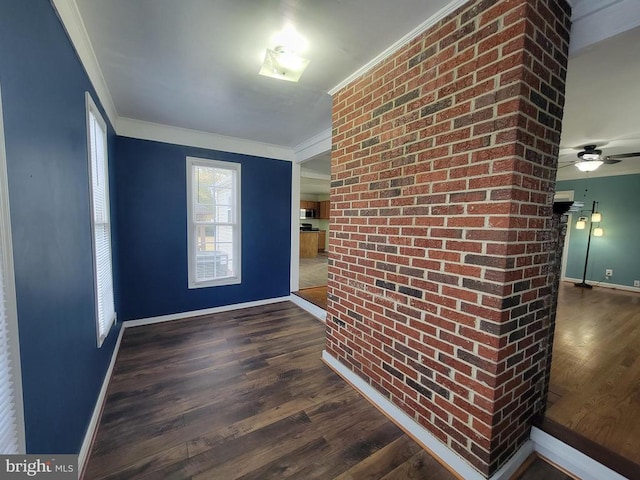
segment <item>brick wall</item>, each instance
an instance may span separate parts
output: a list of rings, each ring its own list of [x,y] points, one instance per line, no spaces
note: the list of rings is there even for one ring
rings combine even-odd
[[[551,210],[560,133],[568,46],[569,6],[552,0],[474,1],[465,5],[334,95],[329,284],[326,350],[488,477],[527,439],[544,372],[545,337],[550,315],[554,233]]]

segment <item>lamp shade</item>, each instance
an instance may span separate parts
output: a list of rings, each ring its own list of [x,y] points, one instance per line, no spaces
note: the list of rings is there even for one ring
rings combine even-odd
[[[581,217],[577,220],[576,225],[576,229],[581,230],[585,229],[586,227],[586,219],[585,217]]]
[[[604,231],[602,227],[597,227],[593,229],[593,236],[600,237],[601,237],[604,235]]]
[[[600,166],[604,163],[603,162],[599,160],[584,160],[576,163],[575,164],[575,165],[580,171],[585,172],[590,172],[594,171]]]
[[[593,212],[591,216],[591,221],[595,223],[601,222],[602,220],[602,214],[599,212]]]

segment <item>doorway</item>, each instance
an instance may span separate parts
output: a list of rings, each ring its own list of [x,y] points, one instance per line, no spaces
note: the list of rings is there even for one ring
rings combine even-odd
[[[297,289],[294,294],[326,311],[327,296],[329,217],[330,208],[329,199],[331,162],[330,161],[330,151],[310,159],[300,164],[300,199],[299,238],[299,253],[297,257],[299,272]]]

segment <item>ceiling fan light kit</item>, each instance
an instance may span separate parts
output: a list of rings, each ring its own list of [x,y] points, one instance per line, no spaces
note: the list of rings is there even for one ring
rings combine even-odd
[[[598,169],[602,164],[615,164],[621,162],[623,158],[628,158],[640,156],[640,152],[625,153],[616,155],[606,156],[602,156],[602,151],[596,148],[596,145],[586,145],[583,150],[577,154],[579,160],[573,163],[581,172],[592,172]]]
[[[590,172],[594,171],[601,166],[604,162],[603,162],[599,160],[585,160],[575,163],[576,168],[583,172]]]

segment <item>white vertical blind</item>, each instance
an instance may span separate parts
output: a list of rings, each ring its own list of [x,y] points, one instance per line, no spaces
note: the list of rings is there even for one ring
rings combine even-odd
[[[5,298],[6,294],[4,282],[4,278],[7,273],[3,261],[0,274],[0,454],[13,454],[19,451],[15,402],[15,396],[12,367],[10,359],[11,347],[10,337],[8,329],[8,318]]]
[[[12,251],[10,231],[10,223],[8,189],[2,111],[1,92],[0,95],[0,454],[11,454],[24,453],[24,428],[22,404],[18,333]]]
[[[113,287],[112,264],[111,229],[109,207],[108,160],[106,137],[106,125],[95,105],[87,92],[87,115],[89,143],[89,159],[91,178],[91,194],[95,285],[96,299],[96,310],[98,341],[99,347],[107,335],[116,318]]]

